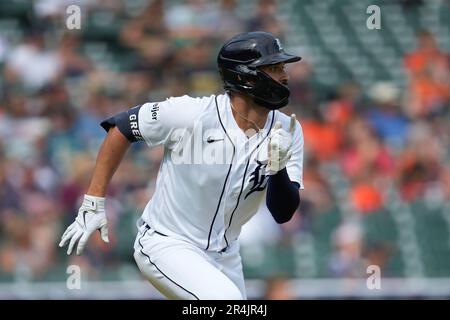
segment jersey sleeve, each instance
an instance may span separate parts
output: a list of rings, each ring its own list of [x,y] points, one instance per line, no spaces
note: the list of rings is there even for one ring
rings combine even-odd
[[[171,98],[161,102],[149,102],[118,114],[102,122],[101,125],[107,132],[111,126],[117,126],[121,133],[131,142],[144,141],[151,147],[163,144],[170,149],[176,142],[173,138],[175,131],[179,129],[183,130],[192,128],[195,120],[198,114],[203,108],[202,100],[198,98],[193,98],[186,96],[181,97]]]
[[[172,133],[174,129],[173,125],[174,123],[174,117],[176,117],[175,110],[177,106],[170,103],[168,100],[162,102],[148,103],[144,104],[141,109],[138,120],[139,131],[144,141],[151,147],[162,144],[166,145],[170,139]]]
[[[303,180],[303,161],[304,145],[304,141],[303,134],[301,126],[297,120],[295,131],[293,138],[292,155],[286,167],[289,177],[291,181],[296,182],[300,185],[300,189],[304,189]]]

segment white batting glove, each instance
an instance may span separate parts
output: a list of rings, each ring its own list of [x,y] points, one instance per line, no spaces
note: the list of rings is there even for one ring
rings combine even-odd
[[[62,247],[70,240],[67,252],[68,255],[70,255],[76,242],[78,241],[77,252],[76,250],[77,256],[81,254],[85,246],[90,235],[96,230],[100,230],[102,240],[107,243],[109,242],[108,236],[107,221],[105,211],[105,198],[87,195],[84,195],[84,201],[78,212],[78,215],[74,222],[68,227],[62,236],[59,246]]]
[[[292,155],[291,147],[293,142],[293,135],[295,131],[295,126],[296,118],[295,114],[292,114],[290,122],[289,133],[282,128],[281,124],[278,120],[274,127],[271,131],[269,138],[268,151],[268,164],[265,172],[269,175],[273,175],[285,168],[288,162]]]

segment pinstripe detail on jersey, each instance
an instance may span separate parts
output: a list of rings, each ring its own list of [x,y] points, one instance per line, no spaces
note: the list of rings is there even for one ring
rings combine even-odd
[[[144,248],[141,242],[141,240],[146,234],[150,228],[147,224],[146,229],[142,236],[139,238],[138,242],[141,247],[141,248],[140,252],[145,256],[146,256],[151,264],[165,277],[170,281],[183,290],[187,292],[198,300],[200,300],[196,295],[177,283],[169,277],[163,272],[161,270],[155,263],[151,261],[150,257],[143,251]]]
[[[232,168],[232,164],[234,160],[235,154],[236,149],[234,144],[227,132],[224,125],[223,124],[220,114],[217,101],[217,96],[215,96],[215,101],[218,118],[222,128],[233,147],[233,152],[229,167],[223,186],[222,190],[213,219],[211,223],[209,232],[208,237],[208,241],[207,246],[205,250],[208,250],[210,245],[211,236],[214,223],[217,216],[224,193],[229,176],[230,173]]]
[[[267,134],[258,144],[250,153],[249,157],[247,160],[247,162],[242,181],[241,186],[236,205],[232,212],[228,226],[225,231],[224,233],[224,237],[226,244],[226,249],[229,245],[228,241],[226,237],[226,233],[230,227],[232,222],[233,216],[238,207],[242,193],[244,186],[247,172],[250,160],[253,154],[267,138],[269,135],[272,128],[275,116],[275,112],[273,110],[272,112],[272,118],[270,126]]]
[[[225,231],[224,233],[224,237],[226,244],[226,248],[224,249],[228,248],[229,244],[227,239],[226,237],[226,233],[229,228],[230,228],[233,216],[239,204],[240,198],[242,194],[243,189],[245,182],[245,178],[248,168],[250,160],[251,154],[250,156],[247,160],[246,166],[245,168],[243,177],[241,185],[240,192],[238,196],[237,202],[235,207],[232,212],[228,226]]]

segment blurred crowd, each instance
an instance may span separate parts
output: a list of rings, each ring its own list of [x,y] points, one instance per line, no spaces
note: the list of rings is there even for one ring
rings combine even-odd
[[[93,280],[104,276],[103,270],[132,262],[132,242],[134,238],[134,222],[151,196],[163,153],[161,148],[149,149],[143,144],[134,144],[109,186],[107,207],[111,245],[103,245],[98,235],[93,236],[83,256],[69,258],[57,247],[62,231],[74,219],[90,178],[98,148],[105,135],[99,124],[106,117],[147,101],[159,101],[167,97],[187,94],[198,96],[222,92],[215,60],[217,52],[224,40],[241,31],[262,30],[271,32],[282,40],[286,39],[287,22],[277,18],[277,2],[272,0],[256,0],[256,10],[241,13],[235,0],[209,1],[200,0],[180,1],[153,0],[141,8],[119,0],[78,1],[36,0],[25,15],[18,17],[19,36],[0,35],[0,280],[39,280],[56,278],[62,266],[73,263],[83,266]],[[407,76],[405,88],[384,80],[365,90],[355,82],[347,81],[335,87],[324,86],[314,80],[314,66],[306,58],[290,67],[291,101],[285,112],[295,112],[302,125],[305,139],[304,189],[301,193],[302,204],[294,221],[280,227],[273,222],[273,242],[282,239],[281,233],[294,234],[307,227],[308,221],[336,204],[338,196],[323,168],[329,164],[336,164],[348,185],[346,199],[353,210],[363,215],[375,213],[387,204],[387,190],[397,189],[402,201],[411,202],[428,196],[443,203],[450,199],[450,128],[449,124],[450,92],[450,55],[439,48],[432,33],[422,30],[417,35],[417,48],[404,57],[402,66]],[[360,230],[344,224],[332,237],[337,255],[330,258],[330,276],[352,276],[339,259],[340,246],[346,247],[345,254],[361,256],[362,245],[354,245],[361,237]],[[65,7],[70,4],[81,5],[83,18],[80,31],[64,29]],[[368,253],[380,258],[377,248]]]

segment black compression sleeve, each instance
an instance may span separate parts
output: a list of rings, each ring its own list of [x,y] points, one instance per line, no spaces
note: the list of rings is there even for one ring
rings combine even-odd
[[[138,106],[117,114],[101,122],[100,124],[107,132],[112,127],[116,126],[120,131],[130,142],[143,141],[141,133],[139,129],[139,111],[142,106]]]
[[[298,190],[299,188],[299,184],[291,181],[287,172],[286,167],[284,169],[269,177],[266,201],[266,205],[277,223],[281,224],[290,220],[298,207],[300,202],[300,198]]]

